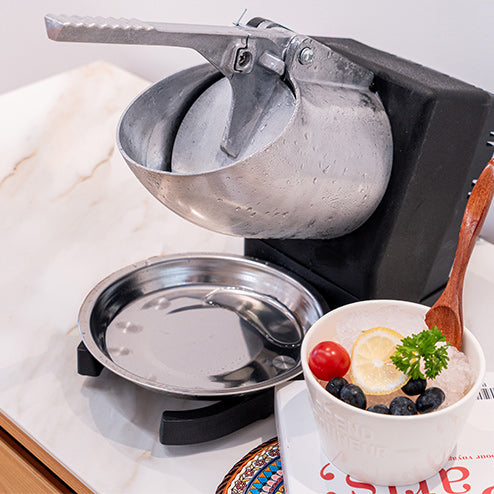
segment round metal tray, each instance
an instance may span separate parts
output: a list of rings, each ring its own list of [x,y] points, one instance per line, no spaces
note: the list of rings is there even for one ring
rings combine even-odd
[[[100,282],[86,297],[79,314],[79,328],[84,343],[91,354],[109,370],[137,384],[154,390],[196,397],[217,397],[255,392],[285,381],[301,373],[300,346],[305,332],[324,312],[323,302],[291,276],[267,264],[244,257],[207,254],[157,257],[123,268]]]

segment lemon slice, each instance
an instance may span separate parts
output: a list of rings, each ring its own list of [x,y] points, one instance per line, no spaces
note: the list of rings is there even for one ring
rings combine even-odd
[[[368,395],[382,395],[391,393],[399,389],[408,381],[409,377],[401,371],[396,368],[390,358],[394,354],[396,346],[401,342],[402,336],[397,332],[391,329],[384,327],[377,327],[365,331],[358,337],[353,346],[352,352],[350,373],[353,383],[357,385]]]

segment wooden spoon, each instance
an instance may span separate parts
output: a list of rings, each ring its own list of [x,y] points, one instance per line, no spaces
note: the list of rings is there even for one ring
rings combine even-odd
[[[470,257],[490,206],[494,192],[494,157],[486,166],[479,177],[472,191],[466,207],[460,230],[456,252],[449,280],[442,294],[425,316],[425,321],[429,329],[436,325],[446,336],[446,340],[461,351],[463,330],[462,299],[464,277]]]

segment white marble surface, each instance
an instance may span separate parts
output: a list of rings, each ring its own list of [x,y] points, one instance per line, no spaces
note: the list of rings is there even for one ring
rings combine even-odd
[[[114,147],[117,121],[127,104],[147,86],[146,82],[107,64],[97,63],[0,96],[0,281],[0,410],[92,489],[99,493],[212,493],[234,463],[254,447],[276,434],[273,418],[261,421],[223,439],[191,447],[165,447],[158,442],[159,422],[163,409],[181,406],[179,402],[163,395],[147,391],[105,372],[101,379],[80,377],[76,372],[76,348],[80,340],[77,327],[78,310],[87,292],[101,279],[119,268],[154,255],[203,251],[242,252],[242,240],[212,233],[188,223],[166,209],[146,191],[132,174]]]

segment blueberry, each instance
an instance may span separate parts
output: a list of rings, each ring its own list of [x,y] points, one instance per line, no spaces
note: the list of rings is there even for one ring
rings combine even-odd
[[[348,384],[347,380],[342,377],[335,377],[329,381],[325,388],[329,393],[338,398],[340,398],[340,393],[342,388],[347,384]]]
[[[367,410],[371,412],[383,414],[389,414],[390,412],[388,407],[383,404],[377,404],[368,408]]]
[[[438,408],[443,402],[445,398],[444,392],[440,388],[432,387],[427,389],[418,397],[416,401],[416,405],[418,412],[423,413],[427,413],[432,411]]]
[[[418,378],[420,379],[411,379],[402,387],[402,391],[406,394],[410,396],[419,395],[425,390],[427,385],[427,380]]]
[[[390,404],[390,414],[395,415],[416,415],[417,413],[416,405],[410,398],[402,396],[397,396],[399,397],[394,398]]]
[[[361,389],[357,385],[351,384],[347,384],[342,387],[340,394],[340,399],[348,404],[365,410],[367,404],[365,395]]]

